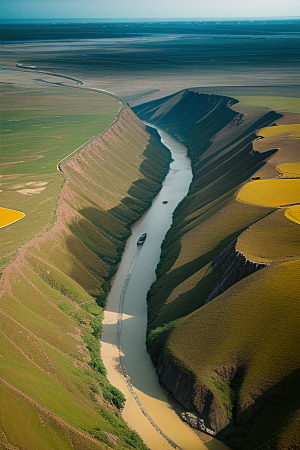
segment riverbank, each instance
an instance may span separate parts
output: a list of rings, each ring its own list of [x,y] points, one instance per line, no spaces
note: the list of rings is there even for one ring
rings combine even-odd
[[[130,383],[145,409],[155,423],[178,447],[188,450],[205,449],[205,445],[196,435],[179,417],[158,382],[157,375],[151,361],[145,345],[145,335],[147,324],[147,309],[146,300],[147,292],[155,278],[155,269],[160,257],[160,247],[166,233],[171,225],[173,212],[177,205],[186,196],[192,177],[190,162],[186,155],[185,147],[166,133],[159,130],[163,143],[171,150],[173,161],[162,188],[149,209],[132,227],[132,234],[128,241],[108,299],[103,325],[102,342],[102,355],[104,363],[107,368],[109,381],[121,390],[126,397],[126,401],[123,416],[129,425],[139,433],[148,447],[154,450],[158,448],[172,448],[148,421],[130,392],[120,369],[117,332],[117,327],[120,297],[128,275],[128,271],[136,251],[136,242],[142,233],[147,232],[147,238],[141,249],[125,295],[121,340],[125,358],[126,369],[130,378]],[[211,441],[210,448],[221,449],[227,448],[222,444],[216,441],[214,445]],[[210,437],[203,436],[204,440]]]

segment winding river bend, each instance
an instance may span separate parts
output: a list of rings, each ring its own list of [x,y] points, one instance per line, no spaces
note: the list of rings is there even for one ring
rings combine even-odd
[[[178,448],[184,450],[203,450],[207,449],[222,450],[228,448],[213,438],[204,444],[196,435],[177,415],[160,385],[145,344],[147,321],[147,312],[146,295],[151,285],[155,280],[155,270],[160,258],[161,244],[172,223],[172,215],[177,205],[187,194],[192,178],[192,171],[186,148],[182,144],[160,129],[156,128],[160,135],[162,141],[171,151],[173,160],[168,174],[160,191],[147,211],[132,227],[132,234],[128,241],[109,296],[103,324],[102,343],[102,358],[107,369],[109,381],[124,393],[126,400],[123,416],[131,428],[137,431],[150,449],[155,450]],[[145,244],[137,250],[136,242],[143,233],[147,233]]]

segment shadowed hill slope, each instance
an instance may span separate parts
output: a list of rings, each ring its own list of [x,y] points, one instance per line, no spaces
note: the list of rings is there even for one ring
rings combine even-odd
[[[103,309],[109,288],[132,224],[145,210],[158,190],[169,166],[170,154],[154,135],[147,133],[144,126],[128,107],[124,107],[116,123],[101,136],[94,139],[81,150],[60,164],[66,179],[59,196],[56,222],[47,233],[30,241],[19,250],[17,258],[3,272],[1,280],[1,355],[0,359],[1,369],[0,447],[5,449],[18,448],[26,450],[42,449],[104,449],[110,447],[121,449],[145,449],[141,439],[127,427],[118,412],[124,401],[124,395],[108,383],[100,354],[100,336],[102,328]]]
[[[299,443],[297,428],[299,417],[299,388],[295,378],[299,365],[299,331],[299,289],[297,278],[299,234],[299,226],[284,216],[284,205],[288,205],[289,193],[281,204],[281,194],[273,203],[243,202],[235,195],[240,186],[254,186],[253,175],[267,178],[273,158],[277,157],[276,164],[289,162],[282,151],[277,152],[276,139],[265,143],[263,151],[257,151],[259,130],[282,121],[280,114],[260,108],[245,115],[229,108],[237,101],[223,96],[202,94],[196,90],[184,90],[172,96],[138,106],[134,110],[140,117],[170,132],[187,146],[192,163],[194,177],[188,195],[175,211],[173,224],[163,244],[161,261],[157,270],[158,279],[152,286],[148,296],[148,326],[147,345],[162,382],[185,408],[200,418],[234,449],[295,449]]]

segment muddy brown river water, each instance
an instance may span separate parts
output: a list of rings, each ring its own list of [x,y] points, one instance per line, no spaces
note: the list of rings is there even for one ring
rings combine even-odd
[[[229,449],[224,444],[208,436],[204,437],[205,443],[178,417],[165,392],[160,385],[145,344],[147,321],[147,312],[146,295],[151,285],[155,280],[155,270],[160,258],[161,244],[172,223],[172,215],[177,205],[187,194],[192,178],[192,171],[186,148],[179,142],[161,130],[157,129],[163,142],[171,151],[173,160],[168,174],[160,191],[153,201],[152,205],[147,211],[132,227],[132,234],[128,241],[117,273],[114,280],[109,296],[103,324],[102,343],[102,357],[108,372],[108,380],[123,392],[126,398],[126,403],[122,415],[131,428],[138,432],[148,447],[152,450],[165,450],[175,448],[167,441],[166,436],[179,448],[183,450],[222,450]],[[122,346],[124,364],[129,378],[125,380],[123,367],[120,363],[120,351],[118,344]],[[143,233],[147,233],[147,239],[137,252],[137,240]],[[120,330],[120,297],[124,301],[121,325],[121,335],[118,340],[118,327]],[[135,257],[136,261],[131,276],[128,272]],[[129,286],[124,287],[124,283]]]

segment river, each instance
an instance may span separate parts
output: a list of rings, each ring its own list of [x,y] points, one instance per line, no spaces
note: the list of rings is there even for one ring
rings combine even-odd
[[[156,128],[160,135],[163,143],[170,149],[173,160],[170,165],[170,169],[165,179],[161,190],[152,202],[152,206],[145,213],[132,227],[132,235],[127,241],[121,262],[110,292],[103,322],[102,345],[101,354],[108,373],[108,380],[123,392],[126,398],[126,403],[122,414],[124,419],[130,427],[138,432],[148,447],[152,450],[168,450],[174,448],[155,428],[143,412],[129,389],[125,379],[120,361],[118,345],[121,343],[125,358],[126,371],[130,378],[129,387],[133,389],[134,393],[158,428],[182,450],[224,450],[228,448],[220,442],[203,434],[207,442],[203,443],[190,428],[178,417],[165,392],[159,384],[156,372],[146,348],[145,342],[147,322],[147,311],[146,296],[151,285],[155,280],[155,270],[160,258],[161,246],[163,240],[172,223],[173,212],[178,204],[187,194],[192,178],[191,164],[185,146],[162,130]],[[137,248],[136,242],[143,233],[147,233],[147,239],[143,245]],[[122,320],[118,323],[118,316],[120,304],[120,296],[124,301]],[[134,258],[136,261],[132,274],[128,274]],[[120,322],[122,327],[121,337],[118,339],[117,329],[120,328]],[[124,283],[129,284],[124,291]],[[164,200],[169,203],[163,205]]]

